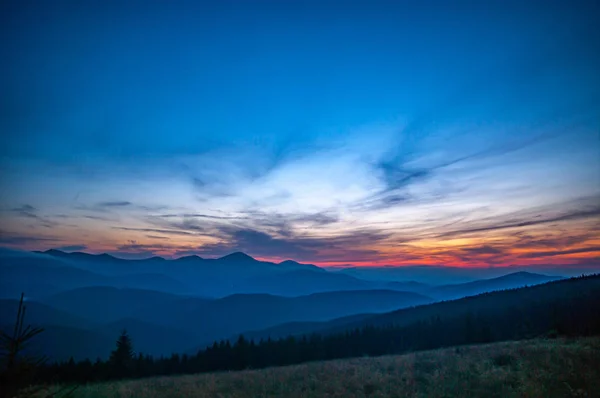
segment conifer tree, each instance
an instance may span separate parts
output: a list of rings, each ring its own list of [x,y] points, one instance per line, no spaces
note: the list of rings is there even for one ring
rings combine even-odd
[[[109,361],[111,368],[111,372],[115,378],[121,378],[130,377],[133,369],[133,364],[134,354],[132,341],[126,330],[123,330],[116,343],[116,349],[111,352]]]
[[[24,327],[24,322],[26,307],[24,303],[25,296],[22,292],[19,303],[17,315],[12,335],[0,330],[0,384],[2,387],[0,390],[0,397],[10,397],[14,396],[18,393],[24,394],[23,389],[28,386],[32,385],[35,381],[35,374],[41,364],[45,361],[45,357],[35,358],[24,355],[23,350],[28,342],[34,337],[43,331],[44,329],[30,326]],[[28,395],[34,395],[36,391],[28,391]]]

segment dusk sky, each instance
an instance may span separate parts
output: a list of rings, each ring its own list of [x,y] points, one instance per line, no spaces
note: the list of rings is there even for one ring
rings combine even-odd
[[[0,132],[0,247],[28,250],[63,249],[67,251],[106,252],[126,258],[195,255],[212,258],[240,250],[259,259],[279,261],[287,258],[322,265],[407,265],[486,266],[563,264],[600,265],[600,42],[598,1],[250,1],[164,1],[4,1],[0,7]]]

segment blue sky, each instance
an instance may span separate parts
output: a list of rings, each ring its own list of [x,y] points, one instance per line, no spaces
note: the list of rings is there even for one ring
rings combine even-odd
[[[595,2],[358,2],[311,1],[149,2],[22,2],[3,3],[0,51],[2,59],[0,118],[2,183],[0,244],[27,249],[74,247],[129,256],[198,254],[209,256],[240,250],[265,259],[294,258],[318,263],[484,265],[561,261],[596,261],[599,255],[600,151],[600,45],[594,19],[600,10]],[[514,252],[519,243],[527,252]]]

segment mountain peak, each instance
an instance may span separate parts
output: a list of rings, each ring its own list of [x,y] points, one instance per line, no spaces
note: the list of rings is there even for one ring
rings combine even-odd
[[[62,251],[61,251],[57,249],[49,249],[45,251],[38,251],[38,253],[41,253],[53,255],[63,255],[67,253]]]
[[[221,260],[242,261],[254,261],[256,260],[252,257],[242,252],[235,252],[220,258],[218,259]]]
[[[519,278],[538,277],[547,277],[547,275],[544,275],[530,272],[526,271],[518,271],[516,272],[507,274],[499,278]]]
[[[175,261],[185,262],[186,261],[192,261],[203,260],[203,258],[199,256],[195,255],[189,255],[187,256],[183,256],[176,259]]]

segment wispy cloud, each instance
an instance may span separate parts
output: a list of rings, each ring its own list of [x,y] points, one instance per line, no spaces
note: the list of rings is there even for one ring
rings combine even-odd
[[[117,207],[125,207],[130,206],[133,204],[131,202],[127,201],[107,201],[103,202],[99,202],[96,206],[101,208],[106,207],[110,208]]]
[[[534,219],[523,220],[483,226],[481,227],[469,228],[441,233],[439,237],[450,237],[460,235],[466,235],[476,233],[509,229],[521,228],[559,222],[568,221],[590,219],[594,219],[600,217],[600,207],[596,207],[588,210],[576,210],[560,215],[552,217],[548,217],[534,216]]]
[[[59,223],[51,218],[40,214],[38,209],[28,204],[24,204],[20,206],[10,210],[13,214],[19,217],[30,219],[34,223],[33,227],[40,226],[47,228],[51,228],[56,227]]]
[[[485,254],[494,255],[503,254],[503,251],[497,248],[490,246],[485,245],[485,246],[466,248],[461,249],[463,252],[471,254],[482,254],[487,255]]]
[[[112,229],[119,230],[127,231],[144,232],[150,232],[161,233],[169,235],[194,235],[193,233],[185,231],[177,230],[158,229],[154,228],[141,228],[127,227],[123,227],[113,226]]]
[[[35,236],[19,236],[9,235],[4,233],[0,233],[0,244],[8,245],[27,246],[31,244],[38,244],[42,243],[43,244],[51,242],[55,242],[59,240],[55,238]]]
[[[564,250],[547,251],[527,253],[520,256],[526,258],[530,258],[549,257],[565,255],[569,254],[590,253],[598,253],[600,256],[600,246],[593,247],[586,247],[574,249]]]

